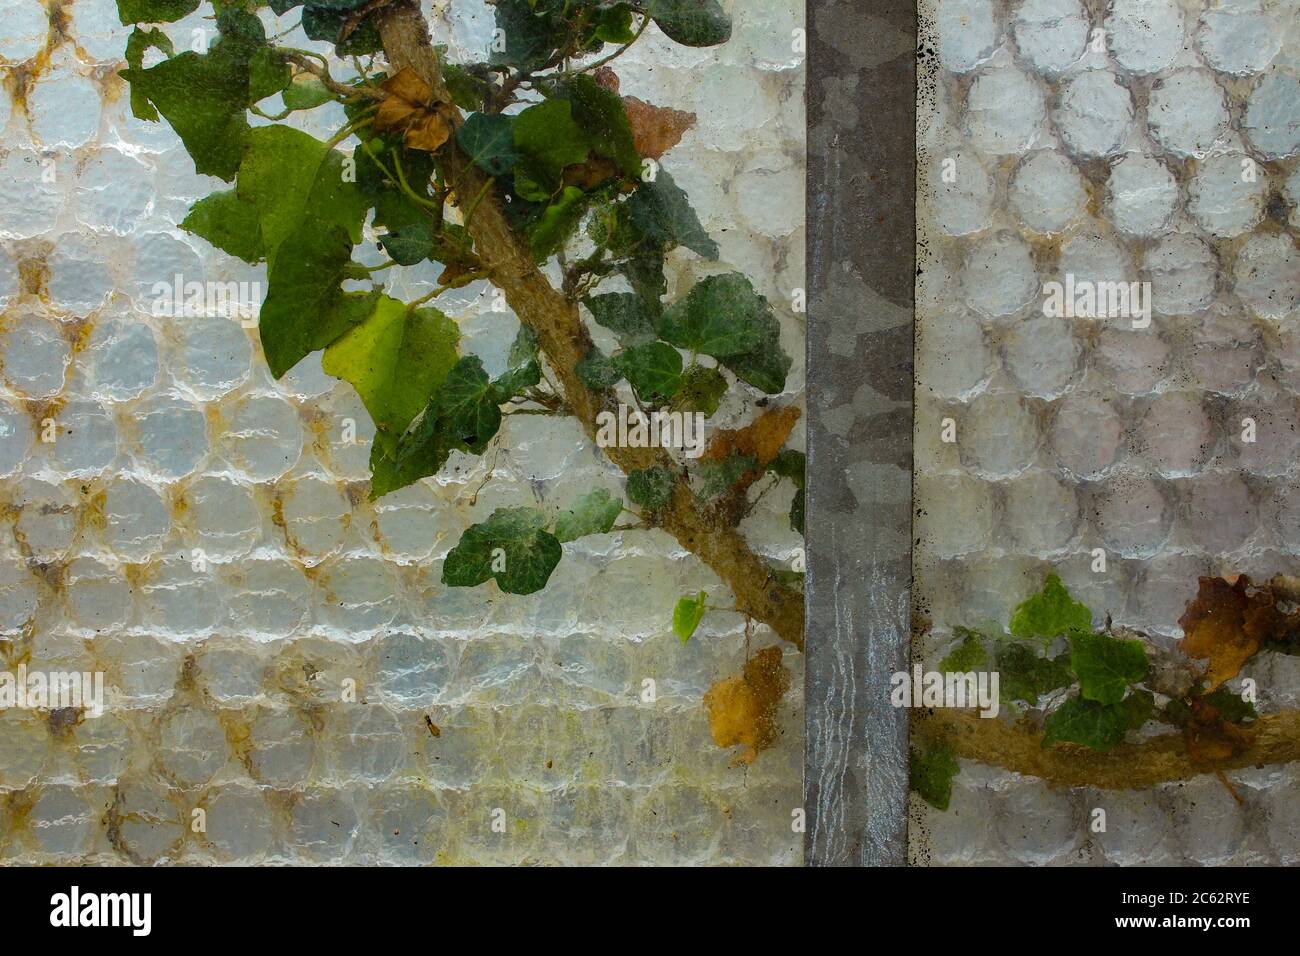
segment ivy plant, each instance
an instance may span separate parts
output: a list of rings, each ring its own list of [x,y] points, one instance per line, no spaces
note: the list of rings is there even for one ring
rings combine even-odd
[[[378,497],[439,473],[454,453],[482,456],[512,415],[572,415],[594,437],[596,414],[619,403],[713,416],[728,392],[758,401],[783,392],[791,365],[773,307],[746,276],[728,270],[665,157],[695,117],[619,94],[616,60],[652,26],[675,43],[704,48],[728,41],[732,27],[718,0],[495,0],[496,38],[478,63],[449,63],[411,0],[269,0],[274,15],[298,12],[305,36],[328,46],[299,50],[268,34],[254,0],[212,0],[207,48],[182,50],[167,26],[198,11],[200,0],[117,0],[121,21],[132,26],[122,71],[136,118],[170,124],[199,172],[227,184],[194,204],[179,227],[246,263],[265,263],[268,286],[257,329],[268,368],[278,378],[316,351],[326,372],[353,385],[374,422],[369,495]],[[556,513],[529,507],[499,509],[466,530],[442,566],[444,584],[526,594],[543,588],[570,540],[623,528],[661,527],[712,564],[736,595],[736,608],[802,646],[802,595],[733,532],[745,509],[734,506],[760,474],[797,485],[790,523],[802,533],[802,455],[737,455],[697,464],[662,448],[605,450],[627,475],[626,492],[595,488]],[[439,293],[481,280],[497,287],[521,323],[504,373],[492,377],[480,357],[465,350],[456,322],[436,306]],[[441,268],[434,292],[406,302],[386,276],[426,262]],[[711,274],[669,298],[665,264],[674,255],[708,263]],[[324,140],[303,131],[302,115],[329,108],[344,121]],[[679,610],[674,630],[687,640],[704,610]],[[387,258],[370,267],[355,258],[363,242],[376,242]],[[618,347],[607,354],[593,343],[592,328],[606,329]]]
[[[1038,730],[1038,746],[1045,749],[1069,744],[1103,755],[1135,739],[1135,733],[1155,722],[1181,729],[1183,744],[1192,762],[1207,765],[1243,752],[1250,741],[1250,725],[1259,717],[1252,702],[1222,686],[1206,686],[1205,677],[1174,686],[1154,676],[1146,642],[1135,632],[1094,627],[1092,610],[1074,598],[1056,574],[1049,573],[1041,589],[1014,608],[1004,633],[992,635],[961,627],[955,629],[956,644],[937,664],[944,673],[997,672],[1000,701]],[[1201,592],[1182,621],[1194,641],[1200,625],[1209,620],[1215,628],[1214,644],[1232,648],[1241,644],[1237,630],[1291,635],[1295,623],[1288,618],[1267,619],[1275,604],[1223,585],[1221,579],[1202,579]],[[948,740],[926,738],[913,748],[911,763],[912,790],[941,811],[948,808],[952,779],[960,770]],[[1214,657],[1208,640],[1182,648],[1191,657]]]

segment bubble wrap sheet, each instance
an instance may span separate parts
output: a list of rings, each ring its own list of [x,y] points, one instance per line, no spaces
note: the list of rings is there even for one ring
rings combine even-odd
[[[1300,409],[1300,8],[1294,0],[1023,0],[923,0],[918,140],[920,209],[916,412],[917,602],[933,629],[917,652],[934,662],[951,646],[953,625],[1004,627],[1011,610],[1053,569],[1096,614],[1173,640],[1198,575],[1234,571],[1260,578],[1300,571],[1300,495],[1296,486]],[[1300,863],[1300,766],[1277,766],[1232,774],[1242,805],[1212,775],[1139,793],[1053,789],[1036,780],[964,762],[947,814],[913,803],[913,859],[936,863]],[[1150,282],[1153,318],[1145,330],[1119,318],[1049,318],[1042,311],[1044,282],[1075,280]],[[1300,658],[1263,654],[1242,672],[1259,683],[1261,711],[1298,706]],[[1090,833],[1087,821],[1096,806],[1107,810],[1107,832]],[[1092,573],[1093,548],[1106,549],[1107,571]],[[956,423],[957,441],[942,441],[944,418]],[[1242,441],[1246,418],[1256,425],[1256,442]]]
[[[0,711],[0,856],[5,862],[216,863],[798,863],[802,837],[790,825],[801,800],[802,723],[800,655],[786,655],[794,673],[779,744],[746,770],[711,744],[701,702],[704,689],[774,637],[761,627],[747,639],[740,616],[714,613],[685,648],[668,628],[675,599],[704,587],[717,605],[731,602],[715,575],[662,532],[613,533],[572,543],[546,589],[527,598],[440,585],[441,561],[465,527],[503,505],[564,506],[593,485],[619,490],[619,476],[571,421],[532,417],[508,427],[495,456],[453,459],[441,475],[370,504],[365,498],[371,422],[351,387],[322,374],[317,353],[277,383],[268,375],[254,331],[229,318],[155,316],[158,281],[265,281],[265,275],[175,229],[191,202],[224,185],[199,175],[168,126],[134,120],[120,70],[127,33],[111,0],[0,0],[0,127],[0,647],[6,668],[104,672],[110,691],[105,715],[76,722],[33,710]],[[724,47],[699,51],[673,45],[653,28],[618,64],[623,93],[698,113],[699,123],[664,161],[721,244],[724,264],[749,274],[781,315],[793,396],[803,392],[802,319],[788,305],[803,281],[803,75],[790,38],[803,19],[781,0],[734,4],[735,35]],[[518,323],[489,309],[490,291],[482,282],[439,299],[492,373],[501,371]],[[492,34],[491,8],[459,0],[426,12],[453,59],[480,60]],[[803,541],[788,528],[789,488],[769,493],[743,527],[762,554],[785,561]],[[393,290],[408,300],[432,289],[438,267],[394,269]],[[206,9],[164,29],[182,50],[211,28]],[[333,105],[297,121],[324,139],[344,119]],[[685,255],[670,262],[670,288],[689,288],[693,267]],[[714,419],[723,427],[744,421],[751,411],[737,400]],[[298,10],[278,20],[263,10],[269,34],[295,27]],[[294,30],[281,42],[325,51]],[[642,702],[645,680],[655,681],[656,702]]]

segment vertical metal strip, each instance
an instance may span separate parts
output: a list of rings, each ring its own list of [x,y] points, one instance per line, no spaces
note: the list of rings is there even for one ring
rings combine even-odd
[[[910,626],[913,341],[915,256],[915,116],[917,20],[914,0],[809,0],[808,97],[808,450],[805,806],[808,812],[804,859],[808,865],[903,865],[907,857],[907,712],[889,706],[890,675],[908,667]]]

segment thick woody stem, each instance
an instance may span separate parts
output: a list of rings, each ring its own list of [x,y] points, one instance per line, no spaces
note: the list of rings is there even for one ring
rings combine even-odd
[[[1042,747],[1042,732],[1028,722],[1008,723],[996,718],[982,718],[970,710],[928,710],[913,726],[913,734],[922,740],[941,741],[951,746],[956,756],[999,767],[1064,786],[1090,786],[1105,789],[1146,789],[1165,782],[1187,780],[1202,774],[1300,760],[1300,711],[1288,711],[1262,716],[1252,725],[1253,739],[1248,748],[1239,755],[1207,764],[1190,758],[1182,734],[1169,734],[1118,746],[1104,754],[1076,744]]]
[[[589,390],[576,375],[577,364],[587,355],[593,343],[575,304],[554,288],[538,268],[525,241],[509,224],[500,198],[483,173],[452,142],[443,151],[444,173],[458,197],[482,196],[468,227],[483,266],[520,320],[537,334],[541,347],[557,375],[565,402],[593,441],[597,431],[597,414],[617,406],[613,392]],[[803,595],[779,582],[764,561],[756,556],[736,529],[701,506],[683,477],[677,482],[671,503],[658,514],[656,523],[709,565],[732,590],[738,610],[770,626],[779,636],[801,648],[804,642]],[[399,0],[376,13],[385,55],[394,69],[409,67],[421,77],[440,101],[451,102],[423,15],[416,4]],[[610,459],[625,472],[671,463],[660,449],[612,447],[605,449]]]

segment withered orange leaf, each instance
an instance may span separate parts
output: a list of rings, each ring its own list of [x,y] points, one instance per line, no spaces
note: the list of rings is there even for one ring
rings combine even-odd
[[[410,68],[406,67],[380,85],[386,96],[380,103],[373,126],[378,132],[397,131],[404,133],[404,141],[408,147],[431,152],[439,148],[447,141],[452,131],[452,115],[450,107],[436,100],[430,87]]]
[[[726,429],[715,432],[703,457],[704,460],[724,460],[734,452],[754,457],[760,468],[766,467],[776,456],[785,442],[801,414],[798,406],[786,406],[768,410],[757,417],[753,422],[741,429]]]
[[[725,749],[739,744],[743,748],[732,762],[732,767],[739,763],[752,764],[759,752],[771,746],[778,736],[777,708],[790,683],[790,672],[782,663],[782,649],[774,645],[759,651],[747,661],[741,674],[722,679],[712,685],[703,698],[708,713],[711,734],[716,745]]]
[[[613,68],[606,65],[598,68],[593,74],[593,78],[597,85],[614,93],[618,93],[620,88],[620,80]]]
[[[438,104],[429,112],[422,114],[413,120],[407,128],[404,141],[407,146],[413,149],[432,152],[441,147],[450,137],[452,129],[448,116],[444,113],[444,104]]]
[[[656,106],[632,96],[624,96],[622,100],[631,128],[634,147],[640,156],[658,160],[669,150],[679,143],[685,132],[693,126],[697,118],[695,113]]]
[[[1237,674],[1244,663],[1259,650],[1260,644],[1274,632],[1282,621],[1282,616],[1275,606],[1272,592],[1266,589],[1251,589],[1248,576],[1240,575],[1231,581],[1218,577],[1200,577],[1198,593],[1178,622],[1185,632],[1180,647],[1187,656],[1208,661],[1206,676],[1209,691],[1214,689]]]
[[[402,128],[415,113],[432,108],[435,102],[431,88],[410,67],[406,67],[380,85],[387,97],[381,101],[374,125],[380,130]]]
[[[669,150],[680,142],[682,136],[698,120],[695,113],[656,106],[633,96],[620,97],[631,128],[634,147],[640,156],[658,160]],[[593,77],[598,86],[618,94],[621,82],[615,71],[606,65],[594,71]]]

